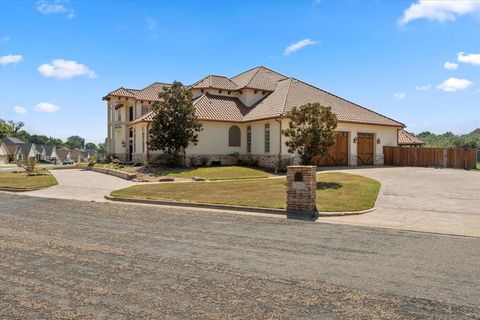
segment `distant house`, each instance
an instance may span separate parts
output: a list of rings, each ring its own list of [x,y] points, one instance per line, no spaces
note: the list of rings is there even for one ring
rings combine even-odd
[[[475,135],[480,137],[480,128],[478,128],[474,130],[469,134]]]
[[[82,154],[83,150],[79,149],[71,149],[70,152],[70,159],[71,159],[76,162],[81,162],[82,160]]]
[[[46,159],[55,163],[59,160],[58,159],[57,149],[55,145],[47,144],[46,146],[45,144]]]
[[[1,139],[0,138],[0,143],[4,143],[3,144],[7,150],[8,154],[8,162],[11,162],[26,159],[25,155],[23,151],[24,149],[20,147],[25,144],[25,142],[17,138],[13,137],[5,137]]]
[[[63,161],[66,159],[70,159],[71,154],[70,153],[70,149],[63,147],[56,149],[58,160]]]
[[[0,142],[0,164],[5,164],[9,163],[9,153],[7,148],[3,142]]]
[[[424,144],[424,142],[416,137],[412,134],[404,130],[399,130],[398,133],[398,145],[404,147],[422,147]]]
[[[88,161],[92,156],[96,156],[97,155],[97,151],[93,149],[85,149],[82,154],[82,160],[84,161]]]
[[[45,146],[40,144],[35,144],[36,159],[37,161],[46,160],[46,155]]]
[[[10,145],[4,144],[8,152],[8,161],[11,162],[21,160],[24,158],[20,145]]]
[[[24,160],[33,158],[36,159],[37,152],[36,149],[35,144],[31,143],[22,143],[24,144],[20,144],[19,146],[23,155],[22,155]]]

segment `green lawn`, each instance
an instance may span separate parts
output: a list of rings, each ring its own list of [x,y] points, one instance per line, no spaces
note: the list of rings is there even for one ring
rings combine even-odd
[[[260,179],[229,181],[203,182],[194,182],[138,185],[112,192],[112,197],[140,198],[145,199],[170,200],[176,201],[233,205],[276,208],[286,208],[286,183],[285,178],[275,178],[273,179]],[[375,180],[360,176],[342,173],[319,173],[317,177],[317,210],[322,211],[355,211],[368,209],[373,207],[381,184]]]
[[[47,173],[45,174],[33,176],[28,176],[24,173],[0,173],[0,188],[15,191],[22,191],[38,189],[56,185],[57,183],[56,179],[51,175]]]
[[[271,176],[271,175],[261,168],[250,167],[234,166],[215,166],[211,167],[184,168],[176,169],[163,169],[159,172],[164,175],[181,178],[186,178],[201,177],[205,178],[209,180],[219,180],[242,179],[248,179],[265,178]]]

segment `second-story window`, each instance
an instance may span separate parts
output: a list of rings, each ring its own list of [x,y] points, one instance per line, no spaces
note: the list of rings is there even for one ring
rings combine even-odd
[[[130,106],[129,109],[129,121],[133,121],[134,119],[134,110],[133,106]]]
[[[121,110],[117,110],[117,119],[118,121],[122,121],[121,118]]]
[[[146,105],[142,105],[141,108],[141,114],[142,116],[146,114],[150,111],[150,107]]]

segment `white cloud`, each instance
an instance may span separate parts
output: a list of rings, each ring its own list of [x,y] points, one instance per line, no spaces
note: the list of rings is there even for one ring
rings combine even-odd
[[[66,14],[68,18],[72,18],[76,15],[75,14],[74,10],[69,7],[69,1],[67,0],[55,0],[51,1],[45,0],[38,0],[36,6],[37,10],[43,14],[49,15],[50,14]]]
[[[419,1],[410,5],[410,7],[405,10],[403,16],[399,21],[399,25],[404,25],[413,20],[420,19],[436,20],[441,22],[448,21],[455,21],[457,17],[462,15],[480,12],[480,1],[464,0],[419,0]]]
[[[290,54],[299,50],[307,46],[316,44],[317,42],[318,41],[314,41],[308,38],[306,38],[290,45],[285,49],[284,54],[285,55],[290,55]]]
[[[40,65],[37,69],[41,74],[47,77],[53,77],[59,79],[69,79],[78,76],[86,75],[87,77],[92,78],[96,77],[95,73],[86,66],[82,64],[80,64],[73,60],[55,59],[49,64],[44,64]]]
[[[12,63],[16,63],[21,61],[23,60],[23,56],[21,55],[11,55],[12,54],[8,55],[2,56],[0,58],[0,64],[3,65]]]
[[[447,62],[444,63],[444,68],[450,70],[456,70],[458,68],[459,64],[447,61]]]
[[[437,85],[437,88],[446,92],[455,92],[459,90],[463,90],[469,87],[472,83],[471,81],[464,79],[455,78],[451,77],[443,82],[442,84]]]
[[[398,92],[400,93],[396,93],[393,95],[395,99],[400,100],[404,100],[406,97],[406,93],[404,92]]]
[[[427,91],[431,89],[432,85],[428,84],[429,85],[416,86],[416,90],[420,92],[423,91]]]
[[[9,41],[10,40],[10,36],[8,35],[4,35],[6,36],[0,37],[0,43],[4,43]]]
[[[15,113],[20,114],[24,114],[28,111],[23,107],[19,106],[14,106],[12,111]]]
[[[480,54],[465,54],[464,52],[460,52],[457,54],[457,58],[459,62],[465,63],[469,63],[477,65],[480,65]]]
[[[33,109],[34,111],[39,112],[51,113],[56,111],[61,108],[60,107],[54,104],[46,102],[42,102],[34,106]]]

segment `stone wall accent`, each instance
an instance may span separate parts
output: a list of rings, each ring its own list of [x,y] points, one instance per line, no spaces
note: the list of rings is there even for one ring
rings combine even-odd
[[[316,166],[289,166],[287,170],[287,212],[300,212],[313,214],[316,210]]]

